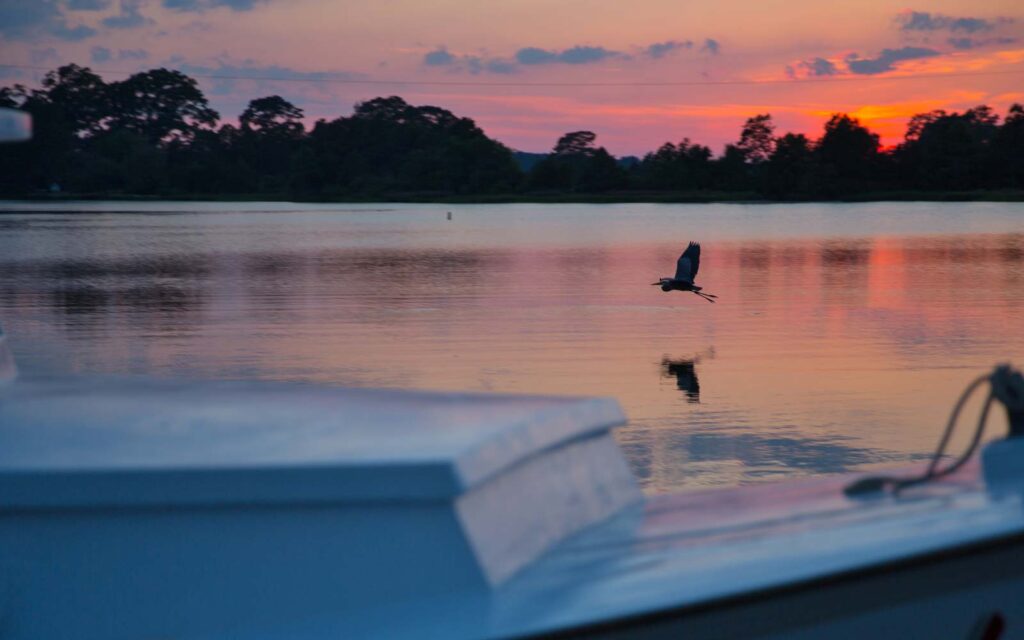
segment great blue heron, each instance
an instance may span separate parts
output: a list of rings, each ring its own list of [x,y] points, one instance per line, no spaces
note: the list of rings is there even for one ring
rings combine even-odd
[[[717,296],[713,294],[702,293],[702,287],[694,285],[694,280],[698,272],[700,259],[700,244],[695,242],[690,242],[678,260],[675,276],[671,278],[667,277],[662,278],[651,286],[660,286],[663,291],[667,292],[672,290],[691,291],[709,302],[714,303]]]

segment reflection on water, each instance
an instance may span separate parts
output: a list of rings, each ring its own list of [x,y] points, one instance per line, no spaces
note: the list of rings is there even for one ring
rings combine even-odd
[[[92,213],[0,213],[0,312],[23,372],[110,372],[184,376],[304,380],[348,385],[616,396],[632,420],[617,436],[648,491],[752,482],[783,476],[829,473],[913,462],[927,457],[950,406],[971,376],[999,360],[1024,360],[1024,337],[1018,329],[1024,302],[1024,208],[1020,205],[861,205],[762,207],[733,205],[604,207],[584,205],[459,207],[451,221],[430,207],[400,206],[373,211],[314,205],[273,213],[263,204],[240,216],[239,205],[175,205],[180,213],[110,213],[91,203]],[[648,287],[650,275],[674,262],[688,239],[702,240],[701,284],[720,295],[718,305]]]
[[[697,359],[682,359],[672,360],[664,358],[661,363],[664,375],[676,379],[677,388],[683,393],[689,403],[700,403],[700,385],[695,366]]]

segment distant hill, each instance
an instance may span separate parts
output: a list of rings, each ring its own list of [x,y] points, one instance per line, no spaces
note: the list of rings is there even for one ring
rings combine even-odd
[[[548,153],[536,153],[520,151],[513,151],[513,156],[519,167],[524,173],[528,173],[535,165],[548,156]]]

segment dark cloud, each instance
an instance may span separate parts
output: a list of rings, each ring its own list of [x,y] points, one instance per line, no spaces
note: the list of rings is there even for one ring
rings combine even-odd
[[[707,38],[701,48],[701,52],[707,53],[711,55],[718,55],[720,51],[720,43],[713,39]]]
[[[576,46],[562,52],[559,56],[561,62],[572,64],[586,64],[603,61],[608,58],[622,56],[617,52],[608,50],[602,47],[582,46]]]
[[[112,1],[113,0],[67,0],[67,6],[70,10],[81,11],[98,11],[103,10],[109,7]]]
[[[975,48],[979,46],[974,39],[967,37],[961,38],[949,38],[948,43],[952,46],[957,49],[965,50]]]
[[[587,46],[575,46],[561,51],[546,50],[534,47],[523,48],[516,52],[515,58],[518,63],[525,65],[536,65],[561,63],[578,65],[595,63],[616,57],[624,57],[624,54],[601,47]]]
[[[102,63],[111,60],[112,56],[111,50],[105,47],[97,46],[93,46],[90,52],[92,61],[96,63]]]
[[[58,0],[0,0],[0,37],[10,40],[34,40],[46,35],[69,41],[81,40],[96,35],[95,30],[83,25],[72,27],[68,25],[63,16]]]
[[[971,18],[958,18],[952,20],[949,25],[949,29],[954,32],[961,31],[968,33],[974,33],[994,30],[996,25],[992,22],[983,19]]]
[[[801,77],[825,77],[837,75],[841,72],[835,64],[824,58],[816,57],[809,60],[801,61],[795,65],[786,67],[786,72],[788,76],[792,78]]]
[[[1009,37],[1005,37],[982,39],[967,37],[950,37],[947,42],[953,47],[960,50],[964,50],[975,49],[991,45],[1013,44],[1019,41],[1017,38]]]
[[[448,51],[446,47],[440,45],[438,48],[425,54],[423,58],[423,64],[427,66],[444,67],[454,71],[467,71],[473,74],[486,72],[498,74],[511,74],[517,71],[516,64],[500,58],[489,58],[477,55],[455,55]]]
[[[204,12],[212,9],[225,8],[236,11],[249,11],[255,8],[259,4],[263,4],[269,0],[162,0],[162,5],[166,8],[177,11],[184,12]]]
[[[65,23],[61,23],[50,29],[49,33],[54,36],[60,39],[70,41],[79,41],[96,35],[98,31],[85,25],[81,25],[74,27],[68,27]]]
[[[805,61],[801,63],[810,75],[815,76],[830,76],[838,74],[838,70],[835,64],[828,60],[820,57],[817,57],[809,61]]]
[[[448,52],[446,48],[440,46],[438,49],[431,51],[424,55],[423,64],[430,66],[449,66],[455,64],[457,59],[455,56]]]
[[[689,40],[683,41],[671,41],[651,44],[644,49],[644,54],[651,58],[659,59],[679,50],[688,50],[693,48],[693,42]]]
[[[557,62],[558,57],[557,53],[534,47],[527,47],[519,50],[515,56],[518,63],[530,65]]]
[[[121,0],[120,5],[120,12],[116,15],[105,18],[101,21],[104,26],[116,29],[125,29],[136,28],[150,23],[152,21],[141,15],[139,8],[143,0]]]
[[[876,58],[860,58],[857,54],[853,54],[847,58],[847,66],[850,72],[860,75],[871,75],[883,73],[894,69],[897,62],[908,60],[927,58],[941,55],[937,50],[920,47],[904,47],[899,49],[884,49]]]
[[[935,13],[915,11],[900,13],[897,17],[901,30],[906,32],[917,31],[942,31],[961,32],[970,34],[991,31],[996,28],[998,24],[1014,22],[1008,18],[998,18],[993,20],[971,17],[956,17]]]
[[[548,65],[580,65],[597,64],[609,60],[660,59],[677,52],[694,49],[696,45],[692,40],[668,40],[640,47],[632,47],[633,55],[599,46],[579,45],[564,49],[547,49],[536,47],[525,47],[518,49],[512,57],[492,57],[487,55],[459,54],[450,52],[443,44],[423,55],[422,62],[425,66],[445,68],[451,72],[513,74],[525,67]],[[719,50],[719,44],[715,40],[707,39],[700,49],[715,56]]]
[[[0,34],[9,38],[24,38],[30,36],[32,32],[41,27],[45,27],[60,20],[60,14],[55,0],[4,0],[0,5]]]
[[[972,17],[959,17],[927,12],[907,10],[897,15],[896,20],[909,41],[921,40],[934,42],[937,38],[929,38],[933,34],[947,34],[944,43],[950,48],[957,50],[969,50],[994,45],[1015,44],[1020,40],[1015,37],[1004,37],[987,33],[1014,22],[1012,18],[998,17],[989,19]],[[860,75],[874,75],[893,70],[900,61],[928,58],[950,53],[945,46],[943,52],[931,47],[915,46],[905,46],[901,48],[883,49],[876,57],[864,58],[857,54],[850,54],[845,58],[846,70],[840,70],[833,62],[821,57],[815,57],[786,67],[786,73],[790,78],[829,76],[837,75],[847,72]]]
[[[518,68],[515,63],[499,58],[483,58],[476,56],[465,56],[464,60],[469,71],[474,74],[478,74],[482,72],[487,72],[497,74],[513,74],[517,72]]]
[[[118,59],[123,60],[142,60],[150,57],[147,51],[143,49],[129,49],[131,50],[121,49],[118,53]]]

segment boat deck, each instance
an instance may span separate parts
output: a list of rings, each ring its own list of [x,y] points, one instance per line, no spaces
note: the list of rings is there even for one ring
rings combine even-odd
[[[1021,478],[1024,441],[1005,440],[948,478],[902,491],[850,498],[841,489],[857,476],[828,477],[758,486],[641,497],[607,430],[624,419],[615,401],[350,390],[284,384],[92,380],[18,382],[0,390],[0,619],[3,637],[186,638],[506,638],[556,634],[616,637],[865,637],[885,628],[892,636],[969,638],[978,615],[1008,619],[1015,638],[1024,635],[1024,483]],[[509,571],[483,575],[488,557]]]
[[[854,499],[846,497],[841,489],[856,476],[840,476],[768,485],[656,496],[561,544],[494,592],[440,593],[408,602],[388,603],[374,610],[348,611],[304,621],[287,629],[263,629],[254,637],[517,637],[552,634],[612,634],[625,627],[632,638],[638,627],[684,617],[786,591],[813,590],[846,577],[891,573],[893,565],[906,566],[975,549],[990,550],[1006,543],[1019,544],[1024,536],[1024,510],[1020,492],[1012,489],[995,493],[986,488],[978,463],[969,464],[953,477],[904,491],[900,496],[884,495]]]

